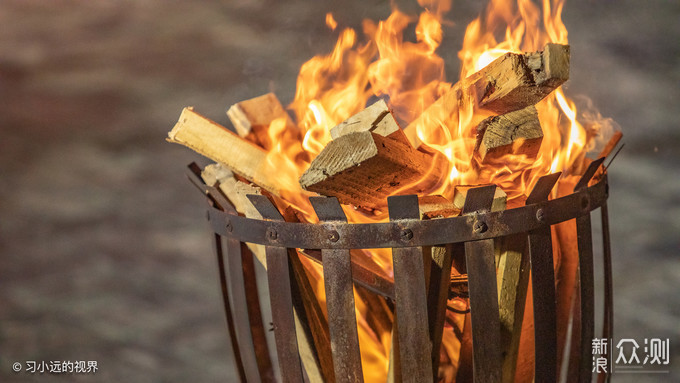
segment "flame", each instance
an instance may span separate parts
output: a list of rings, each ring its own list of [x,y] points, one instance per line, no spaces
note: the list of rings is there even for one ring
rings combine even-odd
[[[334,31],[337,27],[337,22],[334,18],[332,12],[331,14],[330,12],[326,14],[326,23],[329,28]]]
[[[280,176],[283,199],[300,211],[308,222],[317,221],[307,197],[298,184],[299,177],[331,139],[330,129],[364,108],[368,102],[380,97],[386,100],[400,123],[412,121],[452,86],[446,81],[444,61],[436,52],[443,39],[444,16],[451,8],[450,0],[418,0],[423,9],[419,16],[408,15],[395,8],[387,19],[377,22],[365,20],[363,24],[364,42],[358,42],[357,32],[350,28],[342,29],[331,53],[325,56],[316,56],[302,65],[298,77],[295,98],[289,107],[296,117],[297,125],[293,130],[285,118],[276,120],[270,124],[269,135],[274,145],[267,155],[267,167]],[[509,201],[525,197],[541,176],[559,171],[569,174],[578,171],[587,152],[611,132],[611,122],[588,109],[586,114],[579,114],[574,103],[559,88],[536,105],[544,135],[538,155],[534,158],[518,155],[507,155],[481,165],[474,159],[477,124],[490,114],[478,110],[472,100],[461,106],[455,116],[446,121],[425,121],[416,128],[420,140],[447,158],[450,164],[448,177],[433,193],[451,198],[455,185],[492,183],[506,191]],[[529,0],[490,0],[485,12],[467,26],[462,47],[458,54],[461,64],[460,81],[478,71],[503,54],[541,51],[547,42],[568,44],[567,30],[561,19],[564,0],[542,0],[541,7]],[[355,296],[364,373],[367,381],[384,381],[387,373],[390,338],[389,332],[376,333],[369,323],[370,309]],[[343,206],[350,222],[375,222],[387,219],[384,211],[366,212]],[[392,273],[391,252],[385,248],[364,251],[388,273]],[[324,308],[325,297],[322,273],[318,266],[309,261],[309,268],[313,271],[318,297]],[[404,40],[405,30],[415,22],[415,41]],[[338,24],[329,12],[325,23],[335,32]],[[445,348],[451,350],[457,347],[447,343],[452,338],[445,335]]]

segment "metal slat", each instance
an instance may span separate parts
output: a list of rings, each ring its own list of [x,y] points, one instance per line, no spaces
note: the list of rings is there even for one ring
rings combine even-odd
[[[214,250],[217,258],[220,283],[228,330],[232,347],[236,368],[240,382],[246,382],[246,375],[244,366],[242,361],[237,335],[235,330],[230,301],[229,294],[227,275],[225,268],[224,256],[222,244],[222,237],[218,234],[214,234]]]
[[[604,291],[604,310],[603,333],[603,338],[608,339],[610,343],[613,341],[613,292],[612,269],[611,248],[607,205],[605,202],[601,207],[601,215],[603,243]],[[602,374],[598,377],[598,382],[609,382],[611,378],[611,367],[606,373]],[[608,365],[613,367],[611,344],[607,349],[606,355],[609,361]]]
[[[396,319],[395,324],[398,328],[398,348],[400,356],[400,370],[393,373],[401,375],[401,382],[425,383],[433,381],[431,357],[431,345],[429,337],[426,287],[425,282],[423,259],[423,251],[421,247],[392,248],[396,303],[395,301]],[[416,195],[387,197],[390,221],[395,221],[419,218],[418,199]],[[407,243],[413,239],[413,231],[405,226],[401,231],[401,240]]]
[[[452,264],[452,244],[449,245],[432,247],[430,249],[432,259],[430,273],[430,281],[428,291],[428,316],[430,332],[430,339],[432,343],[432,350],[431,355],[433,372],[433,376],[437,376],[444,325],[446,315]]]
[[[303,381],[303,372],[298,347],[293,309],[293,303],[291,291],[291,279],[287,247],[265,246],[266,250],[267,273],[276,347],[283,382],[298,383]],[[249,195],[249,199],[264,219],[283,221],[282,215],[265,196]],[[270,241],[276,241],[278,234],[273,228],[266,232]]]
[[[259,312],[259,301],[252,302],[252,293],[258,294],[256,288],[248,294],[245,284],[241,244],[236,238],[226,238],[227,264],[233,308],[234,323],[238,330],[236,334],[246,375],[247,381],[265,382],[273,380],[266,342],[260,343],[254,341],[254,335],[260,342],[265,340],[262,324],[261,317],[251,318],[249,314],[254,310],[254,305],[257,305],[257,312]],[[261,333],[257,335],[258,327]]]
[[[590,362],[592,358],[590,345],[594,336],[594,277],[590,214],[589,213],[576,219],[579,256],[580,301],[581,305],[580,316],[581,314],[581,343],[580,371],[579,378],[581,382],[590,382],[592,379],[592,372]]]
[[[478,241],[465,242],[466,265],[468,276],[468,284],[470,300],[470,313],[472,333],[473,355],[473,376],[475,382],[501,382],[502,376],[502,363],[499,345],[501,344],[499,310],[497,297],[496,274],[494,258],[494,246],[492,238]],[[491,207],[496,186],[492,186],[469,189],[462,213],[468,214],[488,212]],[[475,232],[482,233],[488,230],[487,224],[478,219],[473,226]]]
[[[335,379],[339,382],[363,382],[363,376],[359,345],[352,280],[352,267],[350,255],[350,251],[345,249],[323,249],[322,254],[322,259],[328,318]],[[329,222],[348,222],[336,197],[311,197],[310,201],[320,221]],[[337,240],[337,233],[331,229],[329,233],[329,241]]]
[[[590,345],[594,336],[594,274],[590,206],[590,200],[584,196],[581,200],[582,215],[576,218],[577,238],[579,254],[579,268],[580,314],[581,320],[579,378],[579,382],[592,382],[592,372],[590,362],[592,358],[591,349],[585,345]],[[578,192],[586,188],[590,180],[605,158],[600,158],[589,165],[573,191]]]
[[[557,381],[557,330],[555,281],[551,231],[550,225],[529,232],[528,236],[530,253],[534,315],[535,348],[534,379],[538,382]],[[547,201],[550,192],[562,173],[554,173],[540,178],[527,200],[527,205]],[[539,209],[536,219],[544,222],[546,218],[543,211]]]

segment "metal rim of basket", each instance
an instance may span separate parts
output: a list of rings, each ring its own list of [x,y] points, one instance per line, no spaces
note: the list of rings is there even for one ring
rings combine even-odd
[[[606,202],[608,195],[608,186],[605,172],[593,186],[586,186],[602,161],[594,161],[590,168],[593,174],[584,174],[573,193],[563,197],[502,211],[493,212],[480,210],[473,213],[456,217],[427,220],[413,219],[402,219],[378,223],[347,223],[343,222],[297,223],[256,219],[240,216],[233,212],[224,211],[215,206],[208,207],[208,218],[215,233],[245,242],[278,247],[310,249],[354,249],[393,248],[427,246],[473,241],[501,237],[513,234],[527,232],[583,216],[600,207]],[[265,196],[249,196],[254,203],[260,202]]]

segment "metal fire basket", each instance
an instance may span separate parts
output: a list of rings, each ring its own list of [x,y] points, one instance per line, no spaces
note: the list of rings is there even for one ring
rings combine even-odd
[[[432,382],[437,380],[437,369],[452,260],[459,251],[467,269],[472,341],[472,374],[475,382],[500,382],[502,378],[500,325],[493,240],[510,235],[519,235],[525,238],[531,273],[534,313],[534,382],[550,382],[558,380],[556,296],[551,230],[551,225],[575,219],[579,255],[577,281],[580,305],[571,310],[580,318],[580,328],[573,327],[570,358],[569,374],[582,382],[591,382],[592,355],[590,346],[594,335],[594,271],[590,212],[597,208],[601,209],[604,265],[604,339],[612,336],[611,260],[607,211],[608,184],[605,169],[591,182],[604,158],[591,163],[570,195],[548,201],[548,197],[559,177],[559,173],[540,178],[523,207],[490,212],[495,185],[470,189],[460,217],[420,220],[417,195],[388,197],[389,223],[349,224],[336,198],[314,197],[310,200],[320,220],[318,224],[287,222],[266,196],[247,196],[262,216],[261,220],[240,216],[214,186],[205,185],[200,178],[200,168],[195,164],[190,165],[189,178],[209,198],[207,217],[212,227],[228,327],[240,380],[250,382],[275,381],[258,299],[253,257],[245,242],[265,245],[269,292],[273,321],[275,351],[283,382],[310,381],[298,347],[297,332],[304,331],[309,340],[309,327],[297,325],[293,307],[299,304],[299,287],[291,267],[293,249],[318,249],[307,252],[323,266],[334,381],[340,382],[363,381],[352,286],[359,285],[387,298],[394,306],[399,362],[394,373],[405,382]],[[356,265],[350,255],[350,249],[368,249],[392,248],[394,279],[390,280]],[[430,274],[428,287],[424,276],[423,247],[451,245],[438,269],[439,277]],[[601,374],[601,380],[610,378]]]

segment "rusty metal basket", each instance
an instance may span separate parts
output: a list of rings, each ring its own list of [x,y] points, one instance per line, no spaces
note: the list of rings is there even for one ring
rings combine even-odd
[[[440,278],[432,277],[427,287],[424,276],[423,247],[452,244],[462,253],[467,269],[472,335],[473,374],[475,382],[500,382],[502,378],[499,311],[494,260],[494,239],[514,234],[525,236],[531,270],[535,331],[535,357],[534,382],[556,382],[560,369],[557,359],[556,300],[551,225],[576,219],[579,260],[580,311],[580,348],[576,353],[577,365],[568,367],[582,382],[591,381],[591,341],[594,336],[594,273],[590,212],[600,207],[602,220],[605,294],[603,338],[612,337],[611,261],[606,200],[609,194],[605,170],[595,183],[590,182],[604,159],[591,163],[570,195],[551,200],[547,198],[561,174],[553,174],[540,178],[523,207],[496,212],[490,212],[495,186],[480,187],[469,191],[461,217],[420,220],[417,196],[388,197],[389,223],[349,224],[336,198],[314,197],[310,200],[321,222],[317,224],[288,222],[265,196],[248,196],[264,219],[260,220],[239,216],[218,190],[201,182],[199,166],[190,165],[189,177],[209,198],[207,216],[213,230],[226,315],[240,381],[275,381],[261,317],[253,258],[244,243],[262,244],[266,249],[267,274],[278,364],[283,382],[298,382],[309,380],[300,358],[293,307],[296,303],[296,283],[291,273],[288,249],[320,249],[318,260],[323,265],[334,376],[337,382],[363,381],[352,290],[353,282],[386,297],[394,303],[400,357],[399,375],[404,382],[431,382],[435,380],[445,305],[451,267],[450,255],[439,267]],[[392,248],[394,280],[390,281],[354,265],[349,249],[368,249]]]

